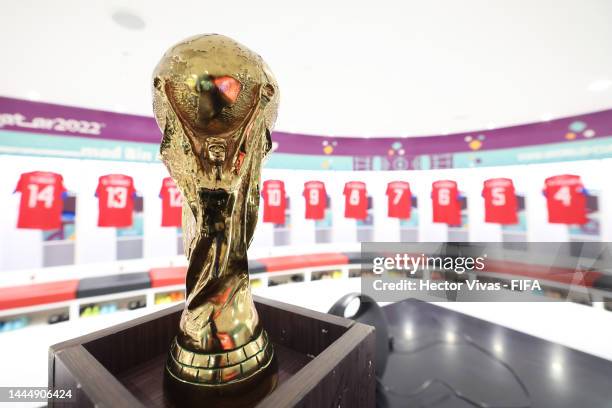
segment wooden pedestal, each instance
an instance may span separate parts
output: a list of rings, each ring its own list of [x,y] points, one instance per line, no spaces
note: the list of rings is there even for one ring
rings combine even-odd
[[[255,304],[264,327],[274,345],[278,370],[277,388],[258,402],[257,407],[375,407],[375,341],[374,328],[345,319],[262,298],[255,297]],[[58,389],[73,389],[72,401],[48,400],[50,407],[70,406],[98,407],[172,407],[173,405],[164,393],[163,374],[169,346],[176,333],[183,308],[182,304],[121,324],[52,346],[49,353],[49,386]]]

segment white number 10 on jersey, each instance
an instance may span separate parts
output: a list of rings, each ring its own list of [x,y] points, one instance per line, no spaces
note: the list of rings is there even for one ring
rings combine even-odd
[[[268,204],[269,206],[280,207],[281,205],[281,190],[279,189],[269,189],[268,192]]]

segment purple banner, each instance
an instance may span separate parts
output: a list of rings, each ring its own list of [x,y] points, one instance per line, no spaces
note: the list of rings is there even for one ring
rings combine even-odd
[[[30,133],[53,134],[69,136],[151,143],[159,143],[161,139],[161,133],[156,123],[152,117],[123,114],[111,112],[16,99],[0,97],[0,129],[30,132]]]
[[[490,130],[475,131],[443,136],[365,138],[355,137],[329,137],[279,132],[272,133],[276,151],[281,153],[312,155],[359,156],[387,156],[395,154],[409,156],[464,152],[530,146],[612,136],[612,110],[598,112],[537,123]],[[0,129],[102,139],[131,141],[158,144],[162,135],[152,117],[124,114],[0,97]]]
[[[612,109],[599,112],[535,123],[490,130],[481,130],[442,136],[364,138],[350,137],[327,137],[275,132],[273,140],[278,143],[277,151],[283,153],[318,154],[330,154],[342,156],[387,156],[397,150],[402,155],[418,155],[452,153],[531,146],[612,136]]]

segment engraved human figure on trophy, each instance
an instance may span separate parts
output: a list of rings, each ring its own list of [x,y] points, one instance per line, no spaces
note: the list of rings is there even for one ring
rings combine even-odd
[[[247,253],[257,221],[261,167],[272,146],[270,135],[277,115],[279,92],[277,82],[261,57],[240,44],[224,36],[213,34],[192,37],[174,46],[162,57],[153,74],[154,114],[163,135],[160,149],[162,159],[183,195],[183,230],[186,256],[189,260],[186,282],[186,305],[181,318],[179,332],[172,344],[166,368],[166,377],[169,382],[197,392],[224,395],[249,386],[264,377],[274,358],[273,347],[261,325],[251,296],[248,272]]]

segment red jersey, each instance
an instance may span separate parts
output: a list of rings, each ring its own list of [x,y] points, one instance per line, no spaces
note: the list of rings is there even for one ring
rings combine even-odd
[[[587,222],[586,211],[586,196],[584,187],[579,176],[573,175],[560,175],[547,178],[545,181],[544,193],[547,199],[548,217],[550,223],[573,224],[584,224]]]
[[[327,197],[324,183],[320,181],[309,181],[304,183],[304,189],[303,194],[305,198],[306,205],[305,218],[310,219],[319,220],[324,218],[326,206],[327,206]]]
[[[432,188],[433,216],[433,222],[444,223],[451,225],[461,225],[461,212],[458,189],[455,181],[447,180],[441,180],[433,183]]]
[[[111,174],[100,177],[96,193],[99,200],[99,213],[98,226],[103,227],[128,227],[132,225],[133,219],[133,211],[135,190],[132,177],[119,174]]]
[[[162,182],[162,186],[159,195],[162,200],[162,216],[161,227],[180,227],[182,220],[182,210],[183,200],[180,192],[174,181],[171,177],[165,177]]]
[[[264,208],[263,221],[278,224],[285,224],[285,219],[286,201],[285,190],[283,181],[277,180],[268,180],[263,183],[262,193],[264,200]]]
[[[411,214],[411,204],[412,200],[410,186],[408,182],[400,181],[389,182],[387,187],[386,194],[388,197],[388,216],[394,218],[409,219]]]
[[[497,178],[485,180],[482,194],[485,201],[485,222],[489,223],[508,224],[514,224],[518,223],[517,208],[517,201],[512,180],[507,178]]]
[[[21,192],[21,197],[17,227],[22,228],[37,229],[46,230],[57,229],[61,227],[61,215],[63,207],[63,203],[62,194],[66,191],[63,185],[63,179],[61,175],[50,172],[35,171],[27,173],[21,175],[15,190],[15,192]]]
[[[352,181],[346,183],[344,189],[343,193],[345,196],[345,218],[352,218],[362,220],[367,218],[367,202],[366,185],[362,182]]]

